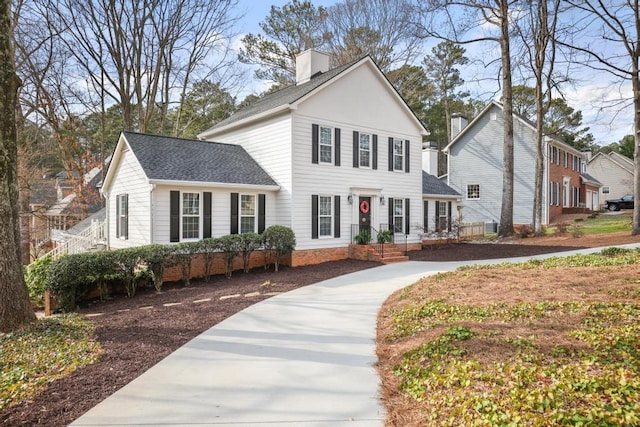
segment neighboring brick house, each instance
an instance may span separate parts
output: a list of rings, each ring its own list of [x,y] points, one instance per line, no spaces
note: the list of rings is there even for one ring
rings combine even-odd
[[[462,206],[465,222],[483,222],[487,224],[499,223],[501,209],[503,169],[503,109],[500,103],[493,101],[468,125],[465,121],[458,127],[459,131],[445,150],[448,155],[448,184],[462,195]],[[593,205],[593,199],[587,203],[586,194],[592,195],[599,184],[594,178],[585,174],[586,154],[551,136],[545,136],[543,152],[545,157],[543,176],[543,223],[547,224],[562,213],[573,212]],[[536,129],[534,123],[514,113],[514,193],[513,224],[531,224],[533,217]]]

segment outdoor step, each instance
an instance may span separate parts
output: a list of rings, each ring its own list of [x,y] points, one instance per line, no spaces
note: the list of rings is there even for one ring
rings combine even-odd
[[[386,256],[380,260],[382,262],[386,264],[389,263],[402,262],[410,260],[408,256],[400,255],[402,256],[386,257]]]

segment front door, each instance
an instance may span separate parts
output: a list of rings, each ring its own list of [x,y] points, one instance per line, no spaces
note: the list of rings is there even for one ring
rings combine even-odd
[[[365,231],[370,233],[371,221],[371,197],[359,197],[359,225],[360,231]]]

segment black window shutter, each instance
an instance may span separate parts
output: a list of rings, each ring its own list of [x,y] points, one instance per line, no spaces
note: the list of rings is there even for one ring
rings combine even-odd
[[[117,194],[116,199],[116,237],[120,237],[121,236],[120,229],[120,225],[121,219],[120,221],[121,213],[121,203],[120,199],[122,196]]]
[[[393,159],[394,155],[393,146],[393,138],[389,136],[388,140],[389,144],[388,145],[388,170],[393,172],[394,168],[394,163]]]
[[[204,192],[203,195],[203,238],[208,238],[212,237],[212,192]]]
[[[359,165],[359,134],[357,131],[353,131],[353,167],[358,169]]]
[[[407,140],[405,142],[405,172],[408,173],[410,172],[410,142],[411,141]]]
[[[124,238],[128,240],[128,209],[129,205],[128,198],[128,194],[124,194],[126,195],[120,197],[124,197],[125,202],[124,221]]]
[[[316,124],[312,124],[312,163],[317,164],[319,161],[319,126]]]
[[[334,237],[339,238],[340,236],[340,197],[341,196],[338,195],[334,196]]]
[[[450,200],[448,203],[448,231],[451,232],[452,228],[452,214],[451,209],[452,211],[452,203]]]
[[[393,232],[395,232],[394,221],[394,199],[392,198],[388,198],[388,203],[389,207],[388,212],[388,217],[389,229]]]
[[[340,166],[341,164],[341,149],[340,145],[341,139],[341,132],[340,128],[335,128],[334,134],[335,134],[334,148],[335,153],[334,154],[334,162],[335,166]]]
[[[408,199],[405,199],[405,234],[410,234],[410,199],[406,198]]]
[[[259,194],[258,197],[258,232],[259,234],[263,233],[265,229],[266,213],[266,198],[265,194]]]
[[[378,166],[377,164],[378,150],[378,137],[375,133],[372,138],[373,139],[372,144],[372,169],[376,170]]]
[[[180,191],[170,191],[170,242],[180,242]]]
[[[312,195],[312,216],[311,221],[312,227],[312,231],[311,235],[312,239],[318,239],[318,195]]]
[[[436,231],[441,231],[441,225],[439,216],[440,208],[440,201],[436,201],[435,204],[435,223]]]
[[[424,199],[423,204],[423,226],[424,232],[428,232],[428,227],[429,205],[429,201]]]
[[[230,224],[230,234],[238,234],[238,226],[239,218],[238,220],[239,200],[239,193],[231,193]]]

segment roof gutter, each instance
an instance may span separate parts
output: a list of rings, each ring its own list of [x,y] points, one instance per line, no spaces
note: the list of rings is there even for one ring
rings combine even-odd
[[[153,185],[180,186],[197,187],[220,188],[235,188],[268,191],[280,191],[280,185],[267,185],[253,184],[231,183],[208,182],[196,181],[163,180],[161,179],[150,179],[148,182]]]
[[[205,131],[197,135],[197,138],[201,139],[205,139],[209,137],[213,136],[217,134],[226,132],[235,128],[243,126],[249,123],[263,119],[291,109],[290,104],[285,104],[275,108],[256,115],[251,115],[245,118],[220,127],[215,127]]]

